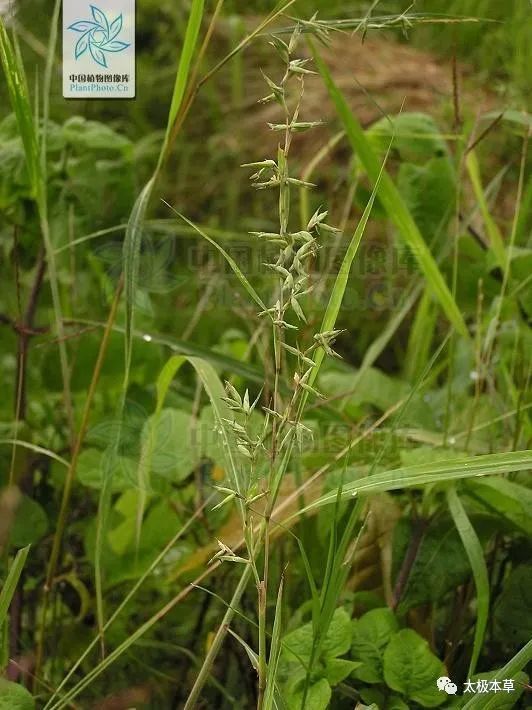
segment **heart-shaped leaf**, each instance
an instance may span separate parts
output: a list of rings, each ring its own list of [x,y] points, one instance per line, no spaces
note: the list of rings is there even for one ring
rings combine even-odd
[[[442,704],[447,698],[446,694],[439,691],[435,681],[441,676],[446,675],[445,665],[430,651],[428,643],[412,629],[403,629],[395,634],[390,641],[384,653],[384,679],[389,687],[403,694],[424,707],[435,707]]]
[[[0,710],[34,710],[35,706],[34,700],[30,693],[20,684],[11,682],[3,678],[0,678]]]
[[[361,665],[355,671],[356,678],[368,683],[377,683],[383,681],[383,658],[385,649],[393,635],[398,631],[398,623],[392,611],[387,608],[378,608],[368,612],[359,619],[353,622],[353,630],[352,653],[354,659],[361,661]]]

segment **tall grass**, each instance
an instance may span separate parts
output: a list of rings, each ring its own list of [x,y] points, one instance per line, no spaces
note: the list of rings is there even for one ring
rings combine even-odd
[[[264,371],[225,355],[174,339],[148,337],[150,342],[169,345],[174,351],[155,380],[155,404],[150,434],[142,441],[136,474],[135,538],[138,551],[149,496],[155,435],[172,384],[186,364],[209,402],[223,451],[225,478],[217,488],[223,500],[213,493],[157,554],[112,613],[106,614],[103,564],[112,499],[112,465],[119,452],[122,423],[136,338],[135,313],[143,232],[168,155],[202,85],[293,3],[281,3],[220,62],[200,76],[203,60],[223,3],[219,2],[200,42],[207,14],[203,0],[192,0],[164,134],[152,173],[131,208],[123,246],[123,270],[108,317],[69,460],[14,437],[0,442],[29,447],[68,467],[44,585],[35,675],[48,668],[49,598],[55,584],[77,467],[111,333],[118,330],[125,338],[122,395],[117,407],[120,429],[104,471],[96,524],[95,563],[96,634],[47,699],[45,710],[69,707],[106,671],[216,571],[231,566],[242,571],[187,696],[185,710],[197,707],[229,631],[244,650],[257,676],[257,708],[267,710],[284,706],[279,676],[286,627],[284,609],[289,581],[278,567],[273,535],[289,533],[297,548],[309,595],[313,639],[301,691],[301,709],[307,707],[315,670],[336,610],[341,602],[367,520],[368,500],[381,492],[404,491],[426,494],[430,506],[447,505],[471,566],[478,610],[468,673],[473,674],[479,664],[489,619],[490,589],[484,550],[461,497],[461,481],[525,471],[532,467],[532,450],[512,450],[473,456],[462,453],[424,463],[386,466],[389,444],[409,407],[430,378],[437,379],[449,364],[448,337],[431,354],[431,340],[438,320],[433,295],[457,343],[471,348],[470,328],[461,310],[455,288],[447,286],[446,279],[388,169],[393,135],[383,159],[379,158],[313,42],[309,40],[314,63],[299,55],[303,30],[324,40],[327,27],[314,20],[297,23],[290,34],[282,32],[271,38],[281,66],[278,78],[266,77],[266,100],[279,105],[280,121],[270,126],[280,137],[277,155],[245,165],[257,190],[272,189],[276,195],[275,231],[256,231],[251,236],[274,252],[266,266],[272,277],[265,295],[212,234],[164,201],[177,223],[221,253],[256,312],[256,325],[267,337]],[[364,435],[354,439],[308,480],[298,482],[289,499],[281,499],[283,485],[312,432],[305,421],[310,408],[331,405],[320,389],[320,373],[336,359],[343,304],[359,251],[378,202],[414,255],[421,273],[392,313],[389,323],[366,351],[352,386],[356,390],[425,289],[407,348],[413,359],[406,366],[411,392],[393,405],[372,427],[394,416],[390,431],[362,477],[352,468],[351,457]],[[291,157],[294,135],[317,127],[320,121],[300,115],[305,82],[316,70],[327,88],[349,149],[357,155],[372,187],[356,226],[345,242],[345,251],[320,319],[312,318],[311,268],[314,259],[330,235],[343,240],[342,232],[329,224],[328,212],[320,206],[312,215],[304,197],[297,218],[305,221],[296,229],[296,195],[315,186],[293,172]],[[109,630],[172,549],[216,498],[215,510],[224,506],[234,511],[242,535],[232,548],[221,539],[209,565],[110,650],[104,644]],[[60,293],[55,265],[58,252],[50,238],[46,185],[46,136],[51,75],[60,7],[55,4],[46,75],[42,130],[33,114],[19,53],[0,20],[0,54],[22,140],[45,243],[63,375],[66,409],[71,411]],[[466,166],[496,264],[503,269],[502,285],[483,348],[486,365],[490,363],[497,340],[503,300],[508,293],[524,185],[524,151],[521,163],[516,212],[507,242],[489,211],[474,150],[469,151]],[[291,528],[318,510],[331,511],[328,549],[321,580],[315,578],[304,541]],[[255,585],[254,612],[257,622],[250,643],[231,628],[252,579]],[[25,548],[16,554],[0,596],[0,622],[2,626],[29,550]],[[304,497],[310,482],[331,468],[341,471],[340,481],[330,490]],[[255,398],[242,382],[222,381],[217,367],[263,387]],[[502,670],[510,675],[520,671],[530,658],[529,644]],[[264,415],[259,433],[252,427],[253,418],[261,409]],[[123,289],[125,325],[116,324]],[[82,678],[79,670],[89,658],[92,666]],[[481,426],[471,420],[466,440]],[[294,499],[299,503],[295,511],[283,512]],[[100,659],[91,655],[99,644]],[[264,377],[269,364],[273,377]]]

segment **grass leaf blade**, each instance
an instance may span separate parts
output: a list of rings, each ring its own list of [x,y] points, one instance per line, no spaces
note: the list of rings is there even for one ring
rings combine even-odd
[[[482,647],[487,624],[490,600],[489,580],[488,573],[481,544],[454,486],[447,491],[447,500],[452,517],[463,544],[471,566],[477,594],[477,610],[473,649],[467,677],[473,677]]]
[[[431,483],[439,483],[478,476],[493,475],[528,469],[532,468],[532,450],[491,454],[413,465],[378,473],[343,486],[342,498],[348,498],[355,495],[367,494],[382,491],[387,491],[425,485]],[[321,506],[336,503],[336,491],[332,491],[313,502],[291,517]]]
[[[395,224],[405,241],[410,247],[417,260],[430,288],[438,299],[449,320],[461,335],[468,337],[468,331],[460,311],[436,263],[407,207],[389,175],[384,171],[378,190],[378,195],[390,218]],[[381,169],[379,162],[360,124],[352,112],[343,95],[334,82],[326,65],[316,49],[309,40],[316,65],[325,83],[352,148],[358,156],[371,180],[375,184]]]
[[[29,544],[27,547],[22,548],[18,551],[10,568],[9,572],[0,592],[0,628],[5,623],[10,603],[17,586],[19,580],[30,548]]]

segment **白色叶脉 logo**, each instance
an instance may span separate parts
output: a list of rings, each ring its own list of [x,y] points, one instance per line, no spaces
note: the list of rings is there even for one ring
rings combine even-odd
[[[123,20],[122,13],[110,23],[103,11],[94,5],[90,5],[92,20],[79,20],[68,26],[68,29],[81,34],[75,45],[74,53],[77,60],[88,51],[96,63],[104,67],[108,68],[106,53],[116,53],[124,50],[131,45],[117,39],[122,29]]]
[[[449,695],[453,695],[457,693],[457,685],[452,682],[450,678],[443,676],[436,681],[437,686],[439,691],[445,691]]]

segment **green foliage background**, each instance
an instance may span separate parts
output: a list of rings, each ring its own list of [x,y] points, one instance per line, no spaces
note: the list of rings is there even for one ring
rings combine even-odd
[[[372,15],[412,14],[412,21],[394,29],[369,30],[369,36],[433,52],[450,70],[453,55],[474,69],[460,97],[462,114],[457,121],[451,93],[425,112],[407,110],[364,126],[317,57],[305,91],[325,81],[335,109],[329,135],[346,132],[309,177],[317,186],[305,196],[299,182],[292,187],[291,230],[306,230],[314,211],[328,204],[327,222],[343,225],[339,235],[317,225],[321,248],[310,267],[315,292],[300,299],[307,320],[285,335],[278,399],[290,401],[293,371],[332,345],[341,357],[327,357],[304,388],[301,421],[291,421],[299,443],[278,480],[270,448],[250,470],[251,450],[270,424],[278,343],[259,324],[257,303],[274,303],[279,277],[263,265],[277,258],[278,246],[252,236],[279,230],[277,195],[251,189],[241,169],[270,130],[253,122],[255,107],[249,104],[262,72],[278,78],[279,60],[265,30],[202,85],[172,145],[164,140],[186,102],[167,118],[177,69],[187,81],[216,3],[182,2],[138,2],[137,100],[62,100],[60,63],[51,62],[49,118],[44,124],[51,3],[22,0],[16,5],[16,30],[31,100],[16,114],[7,81],[0,84],[0,433],[1,665],[0,708],[65,707],[75,696],[82,707],[95,707],[107,697],[136,708],[210,707],[367,708],[474,707],[461,690],[467,678],[512,678],[516,691],[490,697],[490,707],[527,707],[531,604],[531,338],[532,194],[528,157],[532,9],[527,1],[421,0],[411,9],[398,2],[376,3]],[[238,603],[238,614],[229,605],[245,566],[250,520],[263,520],[262,496],[268,487],[278,493],[283,516],[272,524],[265,630],[252,581]],[[274,8],[272,3],[226,1],[199,70],[204,77]],[[295,24],[292,18],[338,20],[365,16],[369,4],[297,0],[275,29]],[[296,181],[324,144],[295,141],[289,163]],[[222,564],[197,589],[189,586],[218,552],[217,539],[227,546]],[[416,23],[416,12],[480,18],[481,22]],[[488,93],[495,108],[479,116],[470,87]],[[188,57],[182,49],[197,11],[199,40]],[[459,685],[457,696],[446,696],[434,683],[443,674]],[[227,617],[231,631],[218,656],[215,632]],[[16,75],[16,51],[3,62],[7,77]],[[185,704],[197,682],[203,705]],[[266,667],[269,675],[263,698],[256,683]],[[57,544],[51,592],[44,590]],[[107,620],[104,649],[96,636]],[[350,277],[337,278],[343,258]],[[231,479],[230,458],[243,478]],[[303,340],[324,345],[299,351]],[[253,565],[264,567],[261,546]],[[361,41],[347,32],[341,42]],[[320,483],[306,488],[317,471]]]

